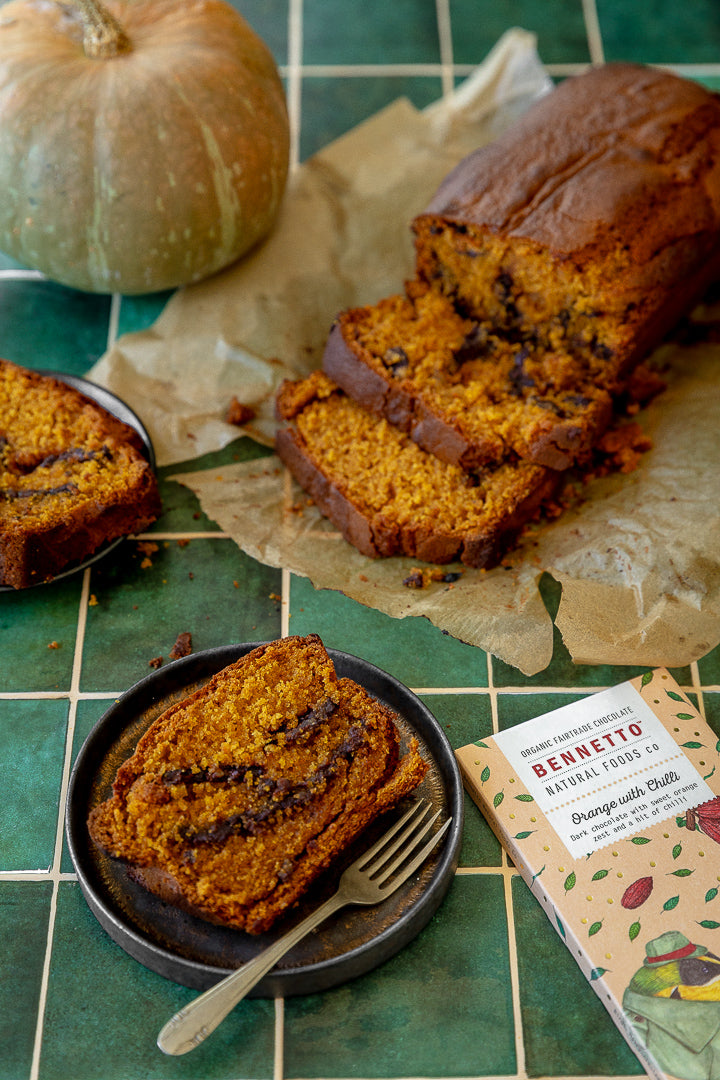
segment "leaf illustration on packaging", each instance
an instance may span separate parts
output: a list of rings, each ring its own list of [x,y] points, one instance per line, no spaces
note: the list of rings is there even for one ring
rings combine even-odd
[[[533,834],[534,830],[530,830],[528,831],[523,831],[515,835],[512,839],[518,840],[522,840],[527,838]]]
[[[565,938],[566,934],[564,926],[556,912],[555,917],[557,926],[560,933],[563,938]]]
[[[673,859],[678,858],[682,851],[682,844],[676,844],[673,848],[672,855]]]
[[[504,798],[504,793],[502,790],[494,796],[493,803],[494,808],[497,808],[502,802]]]
[[[591,925],[588,931],[588,936],[593,936],[599,932],[602,927],[602,921],[597,921]]]
[[[545,863],[532,877],[531,882],[533,882],[544,872],[545,868]]]
[[[481,748],[487,749],[488,748],[487,744],[483,741],[482,740],[478,740],[474,742],[474,746],[475,745]]]
[[[715,921],[711,920],[703,920],[698,922],[698,925],[702,926],[705,929],[716,929],[720,928],[720,922]]]
[[[528,793],[523,792],[513,797],[517,800],[524,802],[534,802],[533,796]]]
[[[706,903],[710,902],[717,897],[718,893],[718,887],[714,887],[709,889],[704,898]]]
[[[679,719],[684,720],[690,720],[694,719],[693,714],[685,713],[678,713],[674,715]]]
[[[489,766],[485,766],[481,773],[481,783],[486,783],[490,776],[490,771]]]
[[[663,905],[663,910],[668,911],[673,910],[678,904],[680,899],[679,894],[667,900]]]
[[[695,741],[689,741],[680,745],[684,748],[697,749],[702,748],[703,744],[699,742]]]
[[[691,869],[683,868],[672,872],[667,876],[689,877],[695,871]]]
[[[575,872],[571,872],[565,880],[564,886],[566,893],[576,886],[576,876]]]
[[[653,670],[643,673],[641,681],[641,686],[644,687],[652,681],[653,677]]]
[[[650,839],[646,837],[639,836],[630,838],[629,842],[638,845],[644,845],[650,843]]]
[[[591,880],[594,881],[601,880],[609,875],[609,871],[605,869],[600,869],[594,874]]]
[[[716,766],[713,766],[709,773],[704,776],[703,777],[704,780],[707,780],[713,776],[716,770]]]
[[[638,936],[640,932],[641,928],[641,924],[636,921],[629,928],[628,934],[631,941],[635,940]]]
[[[672,699],[680,702],[684,702],[685,700],[681,695],[676,692],[671,690],[667,690],[666,692],[668,696]]]
[[[594,981],[602,977],[606,973],[608,969],[600,967],[596,967],[598,968],[593,968],[590,974],[590,981]]]

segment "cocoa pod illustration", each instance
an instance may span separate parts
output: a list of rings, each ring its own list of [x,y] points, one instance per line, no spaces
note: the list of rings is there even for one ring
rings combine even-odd
[[[621,904],[623,908],[630,909],[634,909],[640,906],[647,900],[651,893],[653,888],[653,878],[648,876],[638,879],[629,886],[625,891],[621,899]]]

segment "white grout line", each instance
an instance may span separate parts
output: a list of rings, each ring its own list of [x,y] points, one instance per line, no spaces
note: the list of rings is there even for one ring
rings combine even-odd
[[[283,1080],[284,1072],[284,998],[276,998],[274,1004],[274,1015],[275,1019],[274,1030],[274,1059],[273,1080]]]
[[[122,299],[121,294],[113,293],[111,299],[109,322],[106,346],[107,350],[111,349],[117,340],[118,334],[119,321]]]
[[[84,571],[79,605],[66,731],[65,752],[57,819],[53,866],[48,876],[52,883],[52,892],[48,922],[48,933],[39,995],[35,1036],[29,1080],[37,1080],[42,1046],[46,1005],[54,937],[59,884],[62,879],[67,879],[61,872],[64,836],[65,811],[68,786],[72,763],[72,755],[80,681],[80,677],[89,593],[90,569]]]
[[[594,64],[600,64],[604,63],[604,52],[601,33],[595,0],[582,0],[582,4],[591,62]]]
[[[289,571],[285,567],[282,571],[281,606],[281,625],[280,636],[284,638],[288,636],[290,632],[289,626],[290,618],[290,590],[291,576]]]
[[[436,7],[442,76],[441,77],[443,97],[449,95],[454,89],[455,76],[451,21],[449,5],[449,0],[436,0]]]
[[[284,69],[287,85],[287,103],[290,128],[290,164],[291,170],[298,166],[300,158],[300,137],[302,110],[302,45],[303,23],[303,0],[290,0],[288,12],[288,66]]]

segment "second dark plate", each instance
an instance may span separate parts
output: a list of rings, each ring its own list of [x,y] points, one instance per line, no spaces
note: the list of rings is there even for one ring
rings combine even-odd
[[[144,453],[153,471],[156,465],[154,450],[149,434],[139,418],[127,404],[110,391],[81,377],[53,370],[38,370],[38,374],[56,379],[81,393],[121,421],[134,429],[140,437],[144,449]],[[67,567],[47,581],[41,581],[26,587],[30,589],[35,589],[58,582],[76,574],[103,558],[124,541],[125,537],[118,537],[102,546],[84,559]],[[0,592],[17,592],[12,586],[0,584]]]
[[[255,936],[213,925],[165,903],[133,882],[121,864],[98,851],[88,836],[86,821],[91,808],[109,796],[117,768],[133,751],[141,735],[166,708],[190,694],[218,671],[262,643],[228,645],[184,658],[149,675],[119,698],[91,731],[75,763],[69,784],[66,829],[70,852],[84,896],[102,927],[127,953],[153,971],[191,988],[206,989],[257,953],[292,924],[310,912],[333,890],[339,873],[328,872],[298,907],[267,934]],[[420,699],[395,678],[360,658],[329,649],[339,677],[350,677],[398,714],[402,744],[415,735],[431,769],[412,797],[424,797],[454,821],[446,835],[418,873],[377,907],[346,907],[298,945],[253,990],[252,997],[287,996],[324,990],[370,970],[403,948],[428,923],[444,897],[455,875],[463,821],[463,790],[455,756],[440,726]],[[363,834],[348,858],[358,854],[388,827],[393,815],[386,815]]]

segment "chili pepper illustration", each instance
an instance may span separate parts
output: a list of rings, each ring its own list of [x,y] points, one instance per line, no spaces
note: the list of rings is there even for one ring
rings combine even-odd
[[[623,908],[631,910],[640,906],[647,900],[651,893],[653,888],[653,878],[649,876],[638,879],[629,886],[625,891],[621,899],[621,904]]]
[[[691,830],[699,829],[715,842],[720,844],[720,795],[692,809],[688,809],[686,813],[686,827]]]

